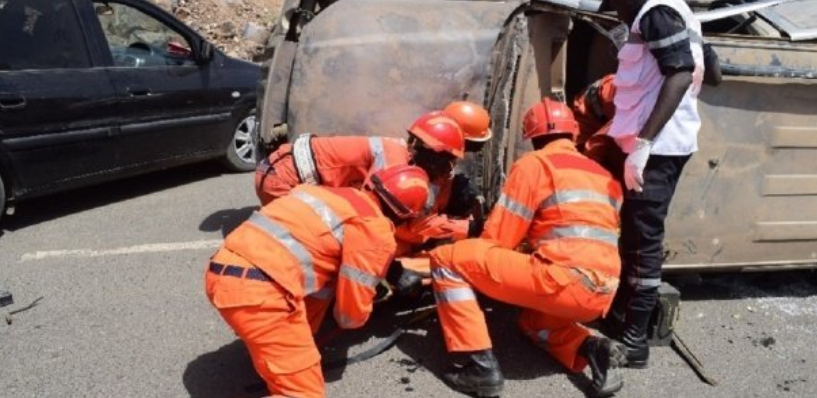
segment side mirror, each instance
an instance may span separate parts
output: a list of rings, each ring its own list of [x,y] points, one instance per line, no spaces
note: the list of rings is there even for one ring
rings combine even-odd
[[[214,56],[215,50],[212,44],[206,40],[202,40],[199,46],[199,49],[196,53],[196,62],[203,65],[208,63],[212,60]]]

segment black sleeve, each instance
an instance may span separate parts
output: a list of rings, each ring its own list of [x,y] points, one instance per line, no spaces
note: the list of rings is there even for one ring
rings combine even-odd
[[[656,6],[649,10],[641,19],[640,26],[643,40],[649,47],[658,64],[662,74],[667,75],[679,71],[694,71],[695,64],[691,49],[690,39],[687,27],[681,15],[675,10],[667,6]]]

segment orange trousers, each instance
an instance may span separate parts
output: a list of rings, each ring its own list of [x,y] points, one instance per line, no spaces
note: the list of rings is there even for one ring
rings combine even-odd
[[[580,322],[589,322],[604,315],[612,302],[613,293],[597,293],[580,281],[582,275],[560,266],[547,263],[532,255],[525,254],[503,248],[492,241],[481,239],[469,239],[438,248],[431,252],[433,288],[438,305],[438,312],[448,352],[478,351],[492,348],[484,315],[476,299],[474,289],[494,299],[524,308],[517,324],[527,336],[571,371],[579,373],[586,365],[586,361],[578,353],[579,348],[590,333]]]
[[[313,339],[311,320],[319,325],[319,321],[311,319],[305,299],[294,297],[274,282],[262,281],[227,275],[219,275],[207,269],[205,273],[206,295],[227,323],[246,344],[257,372],[265,381],[270,393],[274,396],[309,398],[325,396],[324,381],[320,364],[321,357]],[[213,258],[214,262],[252,268],[245,260],[223,248]],[[324,314],[328,304],[317,313]]]

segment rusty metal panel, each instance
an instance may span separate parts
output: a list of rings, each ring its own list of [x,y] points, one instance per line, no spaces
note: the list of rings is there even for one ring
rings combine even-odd
[[[780,195],[814,195],[815,204],[817,201],[817,175],[767,175],[762,188],[762,193],[765,196]]]
[[[817,120],[814,104],[817,100],[817,82],[808,79],[729,77],[718,87],[704,87],[699,102],[703,123],[699,138],[700,150],[691,159],[678,186],[667,223],[666,246],[668,269],[716,270],[756,265],[766,269],[775,265],[798,264],[817,264],[817,147],[812,144]],[[817,53],[813,45],[778,45],[776,41],[709,38],[725,62],[790,65],[817,70]]]
[[[522,2],[459,2],[417,0],[383,1],[345,0],[336,3],[317,16],[303,31],[297,55],[290,89],[288,121],[291,135],[306,132],[322,134],[372,134],[403,137],[409,123],[426,110],[439,109],[449,102],[466,96],[477,103],[483,102],[491,70],[492,51],[506,20]]]

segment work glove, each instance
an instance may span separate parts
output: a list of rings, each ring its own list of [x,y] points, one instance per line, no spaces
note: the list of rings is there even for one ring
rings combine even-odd
[[[642,193],[644,183],[643,176],[643,172],[649,158],[652,143],[648,140],[636,137],[632,150],[627,156],[624,163],[624,181],[627,189]]]
[[[395,295],[399,297],[405,297],[410,296],[422,289],[423,278],[421,274],[411,270],[405,269],[399,261],[394,261],[389,268],[386,277],[386,281],[390,284]]]

